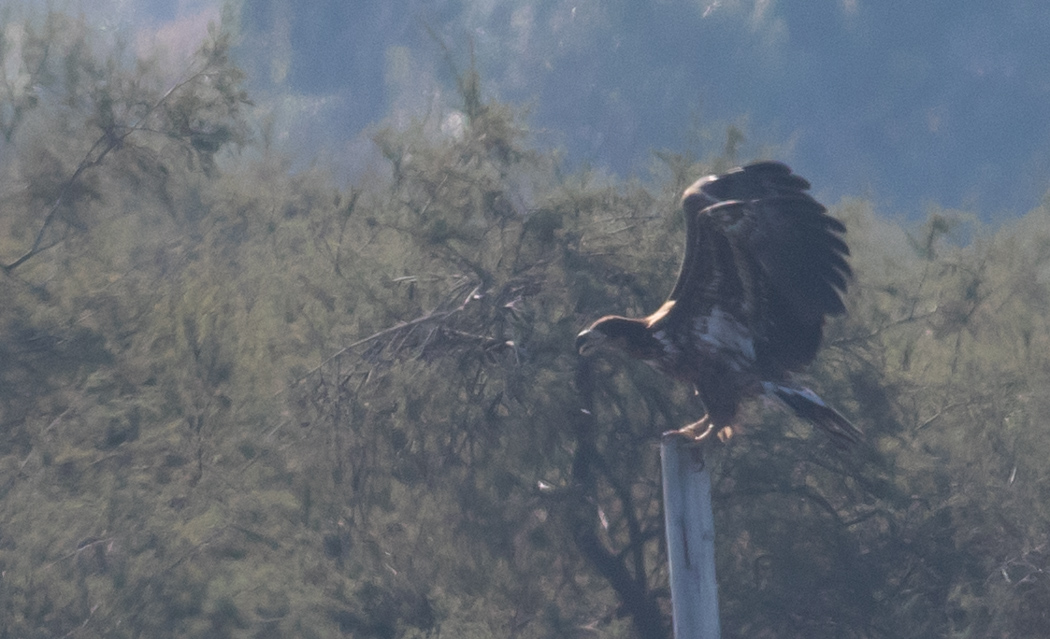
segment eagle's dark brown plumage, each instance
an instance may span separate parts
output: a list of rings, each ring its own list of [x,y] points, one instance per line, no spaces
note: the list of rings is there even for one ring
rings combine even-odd
[[[674,378],[693,385],[706,407],[707,417],[686,429],[698,439],[734,425],[741,400],[762,395],[776,399],[842,442],[856,441],[860,435],[853,425],[810,390],[792,382],[790,376],[814,359],[821,341],[824,317],[846,312],[841,297],[851,276],[843,224],[828,215],[824,207],[806,193],[811,185],[779,162],[761,162],[698,180],[683,193],[682,204],[687,226],[686,251],[679,276],[667,302],[652,315],[638,320],[608,315],[579,334],[575,346],[584,356],[603,344],[615,347]]]

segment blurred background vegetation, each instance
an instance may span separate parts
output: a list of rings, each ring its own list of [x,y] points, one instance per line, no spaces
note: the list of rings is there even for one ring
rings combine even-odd
[[[349,188],[321,164],[299,171],[269,145],[219,27],[175,81],[74,17],[55,12],[0,31],[0,434],[0,637],[670,637],[656,435],[697,417],[687,393],[646,368],[606,357],[582,366],[571,347],[585,321],[608,312],[642,314],[660,305],[673,280],[683,247],[677,195],[698,175],[731,167],[741,131],[729,130],[725,148],[702,160],[658,153],[648,182],[562,168],[555,154],[537,151],[516,108],[484,99],[482,80],[469,63],[459,65],[457,117],[434,113],[375,133],[383,163]],[[845,454],[785,415],[755,409],[751,428],[712,459],[723,634],[727,637],[1049,637],[1050,433],[1050,208],[1044,206],[992,230],[964,212],[931,209],[925,224],[905,226],[858,197],[831,206],[848,227],[855,273],[847,318],[832,323],[811,381],[866,432],[866,444]]]

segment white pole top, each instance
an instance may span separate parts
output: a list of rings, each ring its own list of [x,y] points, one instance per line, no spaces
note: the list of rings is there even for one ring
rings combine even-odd
[[[720,627],[715,569],[714,534],[710,475],[703,462],[703,448],[691,444],[679,435],[669,433],[664,436],[661,443],[661,453],[665,522],[672,599],[674,635],[676,639],[719,639]]]

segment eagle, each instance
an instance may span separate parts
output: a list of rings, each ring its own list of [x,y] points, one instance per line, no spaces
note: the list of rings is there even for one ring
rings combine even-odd
[[[667,301],[647,318],[601,317],[578,335],[575,345],[580,355],[587,356],[601,348],[617,349],[672,378],[691,385],[704,404],[706,416],[674,433],[702,443],[713,431],[723,441],[732,434],[742,402],[764,396],[827,432],[835,443],[845,446],[860,440],[861,433],[843,416],[791,376],[813,361],[821,343],[825,317],[846,313],[842,297],[852,276],[844,225],[807,193],[811,184],[780,162],[765,161],[702,178],[685,190],[681,201],[686,223],[686,249],[679,275]]]

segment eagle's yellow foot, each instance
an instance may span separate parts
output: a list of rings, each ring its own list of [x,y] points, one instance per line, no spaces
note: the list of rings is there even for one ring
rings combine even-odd
[[[669,431],[664,433],[664,437],[677,436],[686,439],[688,443],[696,445],[702,444],[711,434],[715,428],[706,415],[705,417],[698,421],[687,425],[681,429]],[[721,438],[721,431],[718,436]]]
[[[716,430],[706,415],[705,417],[680,429],[665,432],[663,437],[683,437],[690,445],[699,445],[705,443],[714,432],[719,443],[726,444],[734,435],[735,431],[733,426],[726,426]]]

